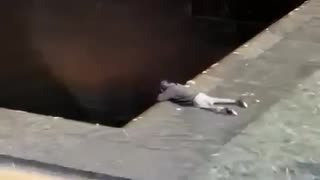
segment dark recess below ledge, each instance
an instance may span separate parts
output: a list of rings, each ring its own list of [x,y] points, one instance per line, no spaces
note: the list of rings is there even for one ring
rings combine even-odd
[[[184,1],[174,2],[167,0],[156,0],[147,5],[127,1],[113,4],[113,9],[119,11],[109,11],[106,1],[98,4],[85,0],[54,3],[47,1],[40,3],[27,3],[17,0],[3,3],[1,10],[1,20],[7,24],[0,34],[7,43],[2,45],[0,82],[2,86],[0,97],[0,105],[3,107],[91,122],[120,127],[152,105],[157,93],[159,79],[166,78],[183,83],[196,75],[226,55],[276,20],[304,1],[300,0],[259,2],[255,1],[212,1],[206,0],[193,2],[193,17],[188,17],[184,10]],[[119,48],[136,47],[132,43],[139,34],[144,41],[137,41],[137,48],[145,43],[151,47],[138,51],[137,57],[132,57],[129,51],[121,52],[110,57],[122,62],[117,66],[109,67],[113,62],[101,63],[106,60],[103,51],[111,48],[103,39],[109,38],[112,33],[119,39]],[[98,81],[98,86],[82,84],[75,86],[68,81],[74,77],[82,79],[83,72],[79,71],[72,72],[74,66],[79,69],[87,65],[91,65],[95,68],[86,67],[89,75],[98,72],[103,74],[91,77],[90,81]],[[125,28],[115,26],[115,32],[102,32],[106,27],[101,23],[106,21],[110,17],[109,24],[117,22],[131,30],[136,30],[126,34],[115,33]],[[91,109],[79,103],[82,98],[74,94],[74,90],[87,95],[86,99],[93,99],[94,103],[99,108]],[[100,76],[109,76],[108,72],[115,69],[121,72],[128,67],[129,75],[111,76],[111,80],[106,81]],[[75,61],[64,67],[55,66],[44,61],[70,61]],[[100,63],[107,68],[97,69],[89,61]],[[97,86],[109,93],[96,93]],[[83,51],[88,51],[91,57],[86,58],[86,54],[82,55]],[[170,45],[180,47],[171,51]],[[129,53],[129,58],[122,56],[125,52]],[[66,71],[70,71],[72,75],[63,75]],[[159,35],[158,39],[148,33]],[[141,33],[134,28],[141,28]],[[89,89],[82,92],[80,88]],[[162,41],[165,37],[170,39]],[[162,31],[157,31],[160,26]]]

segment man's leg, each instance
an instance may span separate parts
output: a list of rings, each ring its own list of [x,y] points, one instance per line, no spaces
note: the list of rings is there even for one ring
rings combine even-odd
[[[211,107],[207,108],[200,108],[203,109],[208,110],[214,112],[218,114],[231,115],[236,116],[239,114],[236,111],[227,107],[218,106],[212,105]]]
[[[217,106],[216,107],[215,102],[213,98],[203,93],[200,93],[195,97],[194,102],[195,107],[197,107],[201,109],[207,110],[220,114],[233,115],[237,115],[237,112],[235,110],[227,108],[228,107]]]
[[[236,101],[236,99],[220,98],[214,97],[210,97],[210,98],[214,105],[234,105],[238,106],[242,108],[246,108],[249,106],[241,99],[237,99]]]

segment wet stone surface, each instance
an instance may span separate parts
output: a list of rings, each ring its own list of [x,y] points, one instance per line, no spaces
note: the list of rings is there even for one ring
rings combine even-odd
[[[320,78],[320,71],[313,74],[309,77],[301,84],[301,88],[297,88],[289,98],[281,100],[264,113],[222,148],[220,150],[218,155],[211,157],[211,162],[207,164],[209,166],[199,168],[199,173],[192,179],[262,179],[285,179],[308,180],[320,178],[320,158],[319,153],[320,143],[319,139],[320,133],[320,123],[319,119],[320,113],[320,97],[319,99],[320,86],[316,83]]]
[[[189,83],[190,88],[201,90],[211,95],[223,97],[235,97],[244,96],[249,104],[249,109],[243,110],[237,109],[240,115],[236,117],[227,117],[188,107],[180,107],[170,103],[161,103],[157,104],[136,118],[125,127],[120,129],[71,121],[61,118],[50,117],[3,109],[0,112],[0,152],[15,157],[34,160],[73,168],[135,179],[157,180],[168,179],[197,179],[201,180],[224,179],[269,179],[305,180],[319,179],[320,172],[319,141],[320,129],[320,95],[320,45],[317,41],[317,35],[314,29],[320,22],[319,16],[320,0],[311,0],[300,10],[295,11],[271,27],[267,37],[274,31],[277,38],[273,38],[274,42],[262,43],[257,42],[252,44],[259,44],[259,53],[252,53],[256,48],[251,46],[249,41],[245,51],[236,51],[217,65],[207,69],[205,73],[198,76]],[[264,41],[263,33],[251,41]],[[290,19],[290,23],[285,22]]]

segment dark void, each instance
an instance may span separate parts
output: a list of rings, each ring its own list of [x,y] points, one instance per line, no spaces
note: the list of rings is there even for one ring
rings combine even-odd
[[[113,0],[109,1],[99,0],[32,0],[28,1],[18,0],[2,2],[0,9],[0,19],[3,25],[0,31],[1,40],[0,63],[0,107],[23,110],[31,112],[120,127],[152,105],[155,101],[161,79],[168,79],[182,83],[191,78],[217,61],[250,38],[303,2],[302,0],[274,0],[262,2],[254,1],[218,0],[214,1],[206,0],[191,1],[187,0]]]

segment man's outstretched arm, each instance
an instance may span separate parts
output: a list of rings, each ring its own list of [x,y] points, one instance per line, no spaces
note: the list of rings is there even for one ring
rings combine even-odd
[[[163,92],[158,95],[157,100],[161,102],[162,101],[167,101],[171,99],[172,97],[172,93],[168,90],[167,90]]]

